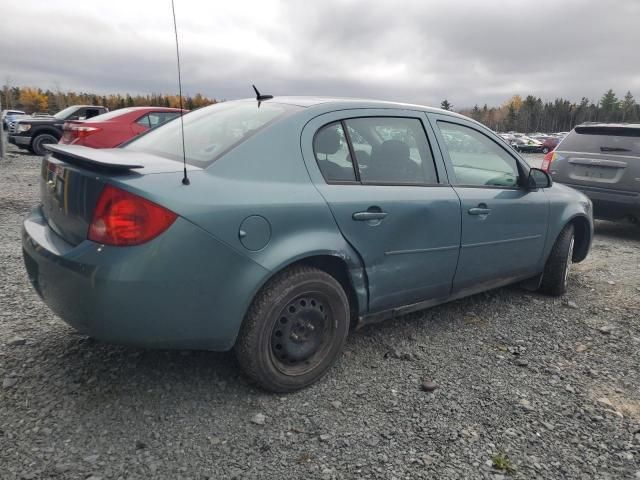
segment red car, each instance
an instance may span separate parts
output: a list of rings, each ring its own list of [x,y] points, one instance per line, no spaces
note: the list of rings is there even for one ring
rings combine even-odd
[[[542,153],[546,154],[551,151],[555,149],[555,148],[558,144],[560,140],[559,138],[555,137],[548,137],[543,140],[542,141]]]
[[[179,116],[181,109],[160,107],[132,107],[115,110],[86,120],[68,121],[63,124],[63,135],[59,143],[81,145],[94,148],[113,148],[132,138]]]

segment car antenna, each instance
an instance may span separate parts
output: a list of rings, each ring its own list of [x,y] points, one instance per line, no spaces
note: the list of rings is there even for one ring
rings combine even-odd
[[[183,117],[184,113],[183,108],[183,102],[181,80],[180,60],[178,39],[176,18],[175,13],[174,0],[171,0],[174,28],[176,46],[177,66],[178,75],[179,97],[181,131],[181,135],[183,159],[183,169],[184,175],[182,179],[182,185],[187,185],[191,184],[187,175],[186,152],[184,134],[184,126]]]
[[[258,102],[258,107],[259,107],[261,102],[267,100],[272,99],[273,97],[273,95],[261,95],[255,85],[252,85],[254,92],[255,90],[256,95],[256,99]]]

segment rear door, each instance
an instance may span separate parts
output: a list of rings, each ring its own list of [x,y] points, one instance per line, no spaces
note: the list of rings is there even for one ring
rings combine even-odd
[[[609,191],[613,193],[637,195],[640,190],[640,128],[625,126],[584,125],[576,127],[558,146],[550,167],[550,172],[554,180],[576,187],[587,192],[604,192]]]
[[[362,109],[330,113],[315,118],[306,125],[302,135],[303,153],[311,178],[327,202],[344,237],[360,254],[364,264],[369,285],[369,312],[377,312],[426,300],[447,297],[450,293],[458,257],[460,237],[460,201],[447,181],[442,159],[434,145],[433,134],[420,111]]]
[[[473,122],[447,115],[429,114],[447,165],[450,180],[461,200],[462,216],[461,252],[453,287],[454,294],[484,290],[538,273],[546,235],[549,205],[546,195],[542,189],[531,191],[520,186],[524,184],[523,179],[528,173],[528,169],[506,145],[492,134]]]

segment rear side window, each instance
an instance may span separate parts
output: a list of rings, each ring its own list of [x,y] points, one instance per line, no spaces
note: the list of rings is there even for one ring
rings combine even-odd
[[[100,115],[101,111],[100,109],[87,108],[84,114],[86,119],[88,119]]]
[[[187,163],[201,167],[208,166],[234,147],[245,141],[257,131],[271,124],[289,113],[302,109],[302,107],[271,102],[239,101],[235,102],[224,102],[199,109],[184,116],[184,137]],[[134,140],[122,148],[158,155],[178,161],[182,160],[181,122],[167,122],[167,123]]]
[[[574,131],[570,132],[560,144],[558,150],[576,152],[618,155],[631,155],[640,156],[640,129],[634,129],[626,127],[577,127]]]
[[[317,163],[324,177],[327,182],[352,182],[356,180],[355,174],[349,151],[348,145],[344,133],[341,122],[336,122],[325,126],[318,131],[314,139],[314,152]]]
[[[149,129],[151,128],[151,126],[148,114],[145,114],[136,121],[137,124]]]
[[[438,121],[437,124],[444,139],[447,150],[454,169],[457,185],[472,186],[518,187],[519,172],[516,160],[496,143],[486,136],[472,128],[453,123]]]
[[[162,124],[179,116],[179,112],[149,112],[148,116],[149,123],[152,129]]]

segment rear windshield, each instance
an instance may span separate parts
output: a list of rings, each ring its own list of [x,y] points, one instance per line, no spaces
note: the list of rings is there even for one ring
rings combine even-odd
[[[562,151],[570,151],[577,152],[626,155],[640,156],[640,129],[634,129],[626,127],[611,128],[601,127],[595,128],[577,127],[576,130],[572,131],[560,144],[557,148]]]
[[[184,139],[187,163],[201,167],[206,167],[232,148],[240,144],[256,132],[279,119],[288,113],[302,109],[297,106],[268,102],[255,102],[240,101],[236,102],[223,102],[194,111],[183,117],[184,123]],[[130,150],[154,154],[175,160],[182,161],[181,121],[176,121],[160,126],[123,147]]]
[[[111,111],[91,118],[87,121],[104,121],[112,119],[131,112],[136,111],[136,108],[133,107],[129,108],[123,108]]]

